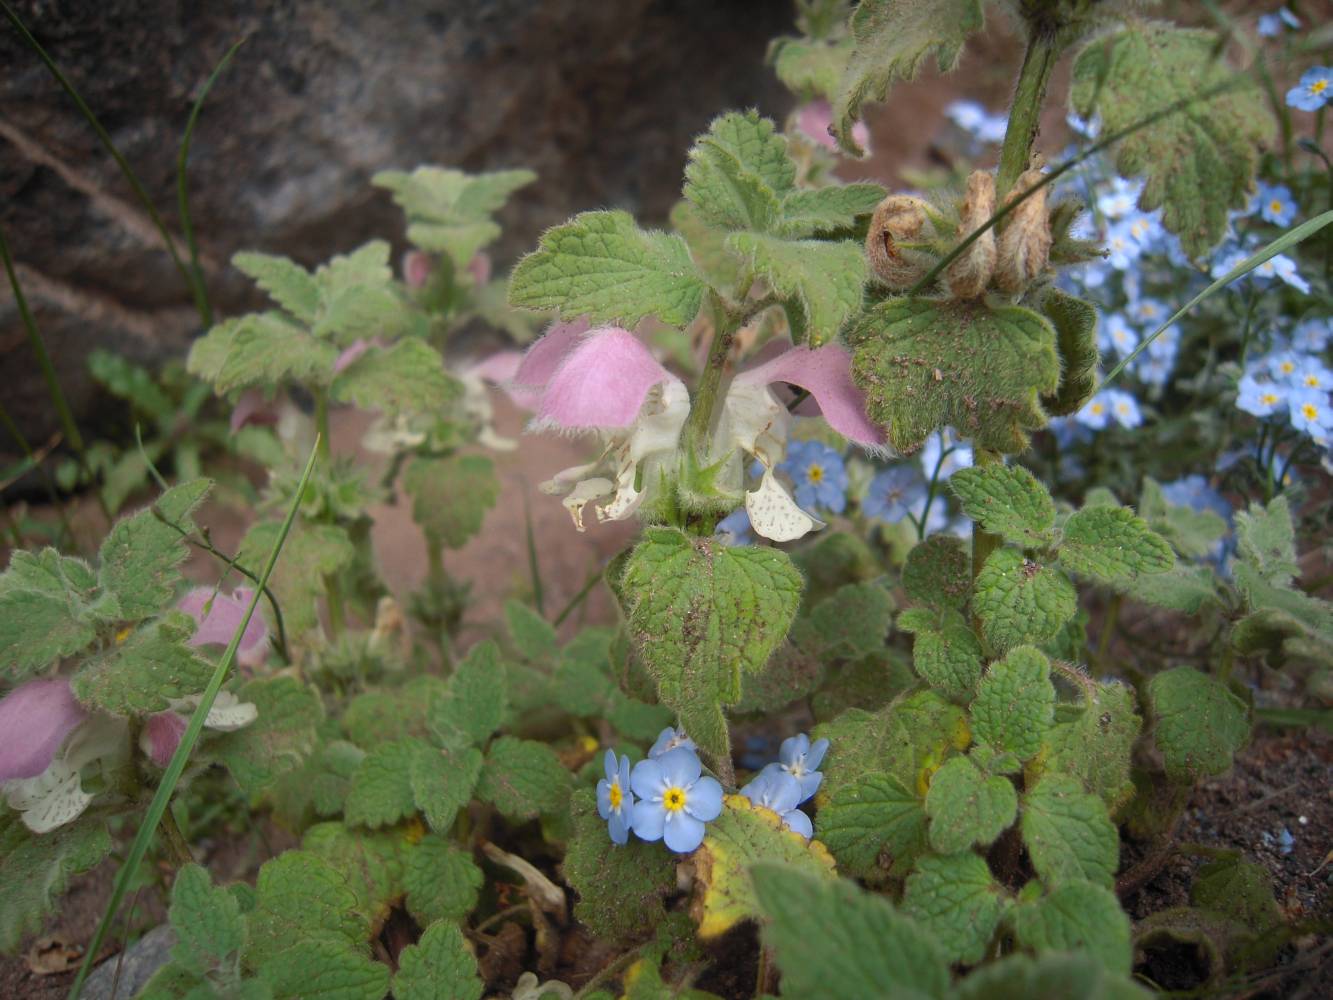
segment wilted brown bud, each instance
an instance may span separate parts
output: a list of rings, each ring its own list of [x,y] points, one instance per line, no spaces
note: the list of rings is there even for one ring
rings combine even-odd
[[[998,243],[998,259],[995,276],[997,285],[1005,292],[1016,294],[1024,290],[1047,266],[1052,242],[1050,222],[1047,206],[1047,189],[1043,187],[1023,200],[1008,217]],[[1040,170],[1030,169],[1020,176],[1013,189],[1006,197],[1006,204],[1012,203],[1042,181],[1043,175]]]
[[[919,253],[905,250],[901,244],[921,239],[927,222],[926,202],[914,195],[898,194],[886,197],[876,208],[866,237],[866,255],[873,273],[891,289],[901,291],[915,284],[928,270],[929,260]]]
[[[980,235],[945,271],[945,282],[952,297],[956,299],[972,299],[982,295],[991,279],[995,266],[997,250],[993,227]],[[995,212],[995,187],[993,175],[986,171],[974,171],[968,179],[965,199],[960,209],[960,240],[965,239],[984,225]]]

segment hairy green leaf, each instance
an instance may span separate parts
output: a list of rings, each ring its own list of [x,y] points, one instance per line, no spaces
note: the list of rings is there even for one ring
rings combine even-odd
[[[324,716],[322,703],[316,691],[290,675],[250,680],[237,690],[238,699],[255,704],[258,715],[255,721],[240,730],[219,735],[210,745],[210,752],[227,767],[242,790],[250,796],[268,790],[284,775],[298,769],[317,746],[317,729]]]
[[[871,772],[841,786],[819,809],[819,837],[836,859],[843,874],[865,878],[890,865],[895,870],[905,870],[926,848],[926,816],[921,798],[890,773]]]
[[[212,485],[209,479],[196,479],[175,486],[163,493],[150,508],[118,521],[102,542],[99,552],[100,565],[98,580],[101,587],[116,598],[118,618],[125,621],[138,621],[157,613],[170,603],[181,581],[179,567],[190,552],[180,532],[170,525],[175,524],[185,531],[194,530],[190,515],[203,501]]]
[[[1057,713],[1056,723],[1047,733],[1043,750],[1030,765],[1029,787],[1034,777],[1047,773],[1062,773],[1076,778],[1085,790],[1100,797],[1112,813],[1125,804],[1134,793],[1130,775],[1132,750],[1142,727],[1134,691],[1126,685],[1114,682],[1088,683],[1085,707],[1061,706]]]
[[[280,313],[269,312],[246,315],[230,328],[231,334],[225,349],[225,358],[213,379],[214,389],[220,395],[254,387],[272,388],[290,381],[305,384],[328,385],[339,352],[337,346],[314,336]],[[205,375],[204,365],[195,362],[191,369]],[[220,353],[224,346],[219,342],[215,347]]]
[[[258,969],[260,977],[270,989],[273,1000],[383,1000],[389,986],[390,973],[388,967],[367,957],[343,943],[323,938],[298,939],[275,955]]]
[[[969,757],[960,756],[949,759],[932,777],[925,801],[926,812],[930,819],[929,836],[931,847],[940,854],[955,854],[975,844],[988,845],[1015,821],[1018,802],[1014,786],[1007,777],[984,775]]]
[[[104,818],[85,817],[43,835],[33,834],[25,828],[15,812],[0,814],[0,886],[4,887],[4,905],[0,907],[0,952],[12,955],[26,936],[39,931],[73,877],[88,871],[101,862],[112,849],[112,840]]]
[[[298,320],[311,325],[316,319],[320,300],[319,287],[310,273],[288,258],[255,252],[241,252],[233,255],[231,262],[234,267],[253,280],[277,304]]]
[[[264,864],[260,869],[256,887],[255,905],[248,917],[249,935],[244,956],[246,964],[253,969],[282,965],[284,949],[293,941],[311,944],[321,942],[354,954],[368,953],[369,919],[358,908],[356,896],[342,874],[321,858],[306,851],[289,850]]]
[[[379,927],[388,916],[393,905],[404,893],[406,860],[410,848],[408,835],[401,830],[374,831],[352,828],[336,821],[315,824],[306,831],[300,849],[321,858],[346,877],[348,886],[356,896],[358,910],[369,917],[373,927]]]
[[[1076,511],[1065,524],[1058,554],[1061,565],[1075,573],[1107,584],[1123,584],[1142,575],[1151,575],[1169,571],[1175,564],[1174,554],[1166,540],[1152,531],[1143,520],[1125,507],[1095,506]]]
[[[479,532],[486,514],[495,504],[501,488],[490,458],[479,455],[456,455],[447,457],[415,457],[408,463],[401,484],[412,499],[412,517],[428,535],[449,548],[460,548]]]
[[[142,626],[122,641],[85,663],[70,681],[73,692],[85,705],[119,716],[141,716],[166,710],[173,700],[203,692],[215,666],[186,644],[195,624],[184,614],[174,612],[159,620]]]
[[[1078,412],[1096,391],[1096,371],[1099,360],[1097,341],[1098,309],[1091,303],[1052,287],[1043,294],[1040,309],[1057,333],[1056,345],[1060,360],[1060,382],[1057,390],[1042,396],[1043,407],[1053,416],[1065,416]]]
[[[1013,753],[1021,760],[1027,760],[1038,752],[1054,718],[1055,690],[1051,681],[1049,661],[1041,651],[1031,646],[1020,646],[1010,650],[1003,660],[991,664],[978,686],[977,695],[971,706],[971,727],[975,738],[999,751]]]
[[[369,751],[353,775],[345,807],[347,823],[376,827],[395,823],[415,813],[416,803],[411,780],[411,767],[416,756],[430,754],[430,749],[419,740],[407,739],[379,745]]]
[[[88,604],[96,583],[86,565],[47,548],[38,554],[21,551],[13,552],[8,570],[0,579],[0,670],[10,671],[12,679],[16,680],[87,647],[97,635]],[[113,596],[102,609],[119,612]]]
[[[1066,576],[1057,569],[1029,561],[1017,550],[1002,547],[988,557],[976,579],[972,608],[980,620],[986,641],[1000,653],[1020,644],[1039,644],[1054,637],[1077,610],[1077,594]]]
[[[985,860],[972,852],[945,856],[929,856],[919,860],[906,882],[902,902],[903,912],[915,919],[920,927],[930,934],[952,962],[975,964],[982,959],[1008,902],[1002,888],[993,878]]]
[[[567,802],[570,786],[570,775],[553,750],[547,744],[505,736],[494,741],[487,754],[476,788],[476,794],[482,799],[493,803],[502,814],[512,819],[524,820],[557,811]]]
[[[1111,890],[1088,882],[1072,881],[1061,885],[1045,896],[1033,901],[1019,903],[1012,912],[1014,930],[1020,944],[1039,953],[1051,951],[1084,951],[1099,961],[1112,973],[1127,974],[1131,964],[1130,919]]]
[[[441,409],[461,394],[461,384],[446,373],[439,352],[421,339],[404,339],[386,348],[371,348],[334,379],[330,393],[335,401],[350,402],[363,409],[380,411],[389,415],[427,413]]]
[[[778,234],[790,238],[801,238],[820,234],[827,235],[850,229],[855,226],[857,218],[870,215],[885,196],[885,190],[877,184],[857,183],[793,191],[783,199]]]
[[[483,873],[469,854],[453,845],[441,835],[429,834],[408,852],[403,879],[408,911],[419,924],[427,926],[437,920],[463,921],[476,905],[480,890],[485,880]]]
[[[685,171],[684,197],[696,207],[706,224],[722,229],[766,232],[772,230],[780,212],[781,199],[793,187],[796,167],[788,155],[786,139],[775,130],[772,122],[752,110],[747,112],[727,112],[713,121],[708,132],[698,138],[691,149]]]
[[[1116,828],[1109,818],[1105,803],[1097,796],[1086,793],[1077,779],[1054,773],[1043,778],[1024,796],[1021,832],[1034,868],[1047,886],[1054,886],[1070,881],[1086,881],[1112,888],[1119,859],[1119,840]]]
[[[932,535],[911,549],[903,570],[902,583],[909,597],[918,602],[940,608],[964,609],[969,601],[972,587],[970,554],[966,542],[955,536],[941,533]]]
[[[964,513],[989,531],[1020,547],[1041,547],[1052,540],[1056,508],[1049,492],[1025,467],[1014,465],[989,464],[958,469],[949,480],[949,486],[959,499]]]
[[[1190,667],[1178,667],[1155,675],[1147,687],[1148,700],[1155,720],[1154,740],[1163,757],[1168,777],[1175,781],[1188,782],[1223,773],[1231,767],[1232,757],[1249,739],[1250,725],[1246,704],[1221,682]]]
[[[408,946],[400,955],[398,972],[393,977],[393,995],[396,1000],[479,1000],[485,990],[478,974],[476,962],[459,927],[445,921],[439,921],[429,927],[416,944]]]
[[[482,752],[475,747],[439,749],[420,749],[413,755],[409,767],[409,779],[414,800],[432,830],[442,834],[450,832],[459,813],[469,802],[480,777],[484,760]]]
[[[833,42],[805,38],[783,37],[772,41],[768,54],[768,59],[781,82],[803,100],[822,97],[830,102],[836,98],[852,47],[850,38]]]
[[[1097,959],[1081,954],[1048,953],[1036,958],[1016,953],[973,971],[956,985],[955,1000],[1023,1000],[1042,997],[1077,997],[1081,1000],[1145,1000],[1152,995],[1131,981],[1127,975],[1112,975]]]
[[[172,887],[169,917],[177,938],[171,954],[174,962],[196,974],[204,975],[221,965],[232,954],[240,951],[245,941],[245,925],[237,899],[224,888],[212,886],[207,870],[196,864],[190,864],[179,869]]]
[[[728,243],[781,298],[797,303],[803,314],[804,338],[811,346],[817,347],[833,340],[846,322],[860,307],[868,272],[862,247],[856,241],[824,242],[813,240],[791,240],[749,232],[738,232],[728,239]]]
[[[507,693],[505,679],[500,663],[499,647],[491,640],[487,640],[472,647],[468,654],[456,667],[448,682],[447,689],[432,705],[428,716],[431,730],[447,746],[459,737],[466,743],[482,746],[501,725],[507,708]]]
[[[913,664],[917,673],[932,686],[950,698],[961,699],[969,697],[975,690],[982,673],[983,651],[968,621],[959,611],[949,608],[938,613],[919,608],[905,610],[898,618],[899,630],[914,633]]]

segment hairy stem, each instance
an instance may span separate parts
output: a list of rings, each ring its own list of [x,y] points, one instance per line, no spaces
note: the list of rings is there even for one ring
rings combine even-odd
[[[997,201],[1001,202],[1021,174],[1029,167],[1050,77],[1061,51],[1054,33],[1034,27],[1024,58],[1010,110],[1010,118],[1001,152],[996,182]]]
[[[707,457],[714,414],[718,401],[723,373],[735,335],[745,319],[745,313],[731,308],[715,293],[709,291],[705,305],[714,324],[713,337],[682,437],[688,454],[701,464]]]

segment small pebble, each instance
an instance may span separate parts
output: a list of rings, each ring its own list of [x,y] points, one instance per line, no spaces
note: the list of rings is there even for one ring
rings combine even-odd
[[[1308,825],[1308,817],[1304,815],[1300,815],[1297,820],[1300,825]]]

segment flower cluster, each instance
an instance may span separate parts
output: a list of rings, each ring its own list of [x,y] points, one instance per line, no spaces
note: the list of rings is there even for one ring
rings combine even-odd
[[[679,476],[682,464],[681,437],[692,405],[684,382],[665,368],[632,332],[616,327],[589,328],[586,322],[556,323],[528,350],[508,384],[509,390],[535,412],[532,429],[599,434],[603,450],[593,462],[563,470],[541,487],[545,492],[562,495],[577,528],[584,529],[584,509],[591,503],[600,521],[622,520],[653,503]],[[821,416],[837,433],[869,450],[883,449],[884,436],[864,413],[864,394],[851,380],[849,352],[835,344],[816,349],[776,345],[761,362],[735,375],[726,391],[706,462],[719,470],[712,480],[719,501],[743,503],[754,532],[776,541],[791,541],[823,525],[802,506],[841,510],[845,481],[840,458],[830,449],[816,453],[806,445],[794,445],[787,465],[788,437],[793,418],[783,397],[787,385],[804,389],[810,397],[795,407],[798,414]],[[757,461],[759,483],[747,491],[743,483],[746,457]],[[774,475],[780,466],[797,480],[797,498]]]
[[[918,527],[921,538],[940,531],[963,535],[971,528],[967,518],[950,519],[943,485],[957,469],[971,466],[973,458],[972,448],[957,438],[950,427],[930,435],[918,454],[918,462],[901,462],[875,473],[860,500],[860,511],[867,517],[890,524],[908,520]]]
[[[1308,320],[1297,329],[1297,340],[1309,350],[1285,347],[1256,359],[1247,364],[1238,385],[1236,404],[1240,410],[1260,418],[1285,417],[1294,429],[1310,438],[1323,449],[1328,449],[1333,431],[1333,407],[1330,395],[1333,391],[1333,373],[1319,357],[1330,337],[1330,320]]]
[[[1001,114],[992,114],[980,103],[970,100],[956,100],[946,107],[945,114],[955,125],[978,143],[986,145],[995,145],[1003,142],[1008,124],[1008,116]]]
[[[683,733],[669,727],[663,730],[645,758],[631,767],[628,757],[608,749],[604,759],[605,777],[597,783],[598,813],[607,822],[610,839],[616,844],[627,844],[630,833],[647,842],[662,840],[670,850],[680,853],[693,852],[703,841],[707,823],[717,818],[722,811],[723,787],[712,777],[703,775],[696,745]],[[809,816],[797,807],[814,796],[823,778],[818,769],[829,747],[828,739],[821,739],[812,744],[806,733],[782,741],[778,761],[767,764],[740,792],[753,803],[773,810],[788,828],[809,839],[814,834]]]

